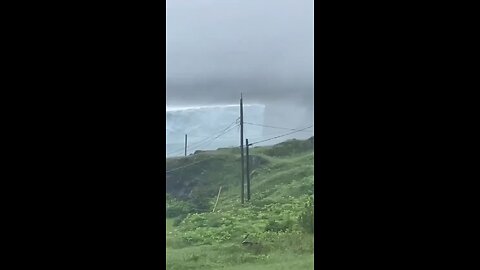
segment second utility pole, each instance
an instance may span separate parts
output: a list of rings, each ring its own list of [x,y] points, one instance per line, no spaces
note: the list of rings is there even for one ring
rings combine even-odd
[[[241,158],[241,173],[242,177],[241,188],[241,203],[244,204],[244,158],[243,139],[243,105],[242,94],[241,92],[240,105],[240,138]]]
[[[187,156],[187,134],[185,134],[185,148],[184,146],[185,150],[185,156]]]
[[[250,178],[249,159],[250,161],[249,152],[249,143],[247,138],[246,141],[246,167],[247,185],[247,201],[250,201]]]

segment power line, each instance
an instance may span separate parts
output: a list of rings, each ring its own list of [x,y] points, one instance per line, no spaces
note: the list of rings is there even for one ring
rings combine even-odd
[[[201,146],[204,147],[209,145],[218,138],[224,135],[236,127],[239,127],[238,121],[238,117],[234,122],[230,123],[227,127],[213,135],[205,138],[205,139],[198,141],[194,143],[189,147],[190,149],[197,148]],[[310,126],[302,129],[294,129],[282,127],[278,127],[272,126],[253,123],[248,122],[244,122],[244,124],[254,125],[280,129],[292,130],[293,132],[288,133],[277,136],[260,141],[249,144],[251,145],[256,144],[274,139],[292,134],[298,132],[311,132],[305,130],[314,126]],[[170,152],[169,155],[176,153],[184,152],[184,148],[178,149],[178,150]],[[265,136],[255,137],[256,138],[260,138]]]
[[[212,157],[199,161],[179,167],[166,171],[167,173],[170,172],[183,168],[188,167],[201,162],[207,160],[212,159],[210,158],[214,158],[215,157]],[[220,134],[214,138],[213,138],[212,142],[211,140],[207,145],[214,141],[216,139],[223,135],[227,133],[235,127],[235,126],[231,127],[230,129],[225,131],[224,133]]]
[[[207,145],[213,141],[213,140],[217,138],[218,137],[212,138],[209,136],[207,137],[203,136],[204,139],[195,142],[189,146],[189,149],[195,148],[200,146],[201,145],[205,143],[207,143]],[[184,148],[179,148],[176,150],[172,151],[167,154],[170,155],[171,155],[175,153],[180,153],[184,151]],[[223,133],[219,135],[222,135],[226,132]],[[211,140],[209,143],[208,140]]]
[[[251,145],[252,145],[267,141],[275,139],[281,137],[289,135],[312,127],[313,126],[310,126],[308,127],[284,134],[277,136],[264,140],[248,144]],[[191,166],[192,166],[201,162],[215,158],[215,156],[212,156],[212,157],[205,159],[192,163],[182,166],[169,170],[166,171],[166,173],[174,171]],[[238,125],[236,125],[227,130],[222,134],[219,135],[213,139],[210,143],[214,141],[213,140],[225,134],[231,130]]]
[[[222,135],[224,134],[226,130],[230,129],[233,125],[233,128],[236,124],[238,119],[238,117],[234,122],[230,123],[227,127],[218,132],[214,133],[214,135],[208,137],[202,140],[201,140],[194,144],[190,146],[190,148],[194,148],[199,146],[210,139],[213,139],[210,137],[213,137],[219,134]]]
[[[166,173],[167,173],[178,170],[179,169],[191,166],[206,160],[209,160],[207,159],[203,160],[202,160],[192,163],[182,166],[169,170],[166,171]]]
[[[239,118],[236,119],[236,120],[231,123],[225,128],[217,132],[210,136],[205,137],[205,139],[203,139],[192,144],[188,147],[191,149],[195,148],[199,146],[203,143],[207,141],[217,134],[222,133],[221,135],[223,135],[225,131],[233,126],[237,123]],[[183,147],[176,150],[167,153],[167,155],[171,155],[175,153],[180,153],[181,151],[185,151]]]
[[[211,141],[204,145],[201,145],[204,147],[210,145],[213,141],[221,136],[225,135],[227,133],[232,130],[237,126],[238,126],[238,124],[234,126],[233,126],[229,129],[227,130],[223,133],[217,136],[211,140]]]
[[[211,141],[205,140],[204,139],[202,143],[197,143],[194,147],[198,149],[200,146],[204,147],[209,145],[215,140],[220,137],[224,135],[237,126],[238,126],[238,124],[234,124],[236,125],[231,126],[227,129],[224,129],[224,131],[213,138],[209,138],[210,140]],[[193,146],[190,147],[193,148]]]
[[[281,130],[275,130],[272,132],[268,132],[268,133],[253,137],[250,137],[249,140],[256,141],[254,140],[259,140],[272,137],[273,136],[275,136],[283,134]],[[313,131],[304,130],[299,133],[307,134],[311,134],[313,137]]]
[[[294,133],[299,132],[306,129],[313,127],[313,125],[302,129],[301,129],[291,132],[281,135],[277,136],[267,139],[259,141],[252,143],[249,144],[251,145],[256,144],[267,141],[275,139],[281,137],[289,135]]]
[[[279,129],[290,130],[298,130],[296,129],[291,128],[279,127],[271,126],[267,125],[259,124],[254,123],[244,122],[244,124],[254,125],[259,126],[273,128]],[[308,132],[310,131],[305,131]]]

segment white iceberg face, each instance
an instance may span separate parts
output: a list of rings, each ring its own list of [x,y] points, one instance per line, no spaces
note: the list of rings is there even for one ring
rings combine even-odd
[[[167,143],[167,156],[179,156],[184,155],[184,145],[185,133],[188,137],[187,150],[187,154],[193,153],[197,150],[212,150],[223,147],[235,147],[240,145],[240,128],[235,126],[239,122],[240,110],[239,105],[218,105],[216,106],[180,107],[167,107],[166,131]],[[263,124],[264,120],[265,106],[260,104],[244,104],[243,108],[244,116],[244,122],[259,124]],[[263,130],[262,126],[248,125],[244,125],[244,138],[255,137],[262,136]],[[225,134],[221,135],[224,131],[228,131]]]

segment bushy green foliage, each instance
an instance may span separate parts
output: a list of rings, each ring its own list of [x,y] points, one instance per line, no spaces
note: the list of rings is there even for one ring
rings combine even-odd
[[[218,192],[220,186],[226,188],[230,186],[235,186],[239,184],[238,180],[241,176],[241,172],[239,168],[239,163],[240,153],[237,149],[238,153],[234,154],[226,152],[224,153],[203,153],[182,158],[177,158],[167,159],[167,168],[173,169],[190,164],[194,164],[183,169],[177,170],[167,173],[166,183],[167,191],[176,197],[185,200],[193,200],[197,197],[204,198],[213,199]]]
[[[183,171],[179,170],[169,175],[170,179],[180,190],[176,199],[167,198],[167,210],[173,211],[173,230],[167,234],[167,269],[172,270],[201,269],[284,269],[284,265],[288,265],[286,269],[307,269],[312,265],[313,239],[313,150],[308,147],[314,140],[310,142],[291,141],[273,150],[265,151],[269,148],[253,148],[251,154],[262,158],[257,159],[255,171],[252,175],[252,199],[241,206],[239,195],[239,181],[240,177],[238,149],[234,150],[225,149],[215,152],[202,153],[195,159],[192,155],[187,162],[172,160],[178,165],[214,157],[205,164],[199,163]],[[212,211],[219,186],[223,187],[219,202],[213,213]],[[302,145],[303,149],[291,151],[296,145]]]
[[[291,228],[291,227],[293,223],[289,220],[286,222],[279,222],[274,220],[270,220],[266,227],[265,226],[265,231],[279,232],[283,232],[286,231]]]
[[[200,213],[210,211],[211,211],[213,207],[211,198],[207,197],[208,196],[203,196],[196,194],[189,200],[189,202],[193,207],[195,211],[193,212]]]
[[[306,203],[305,202],[305,207],[300,216],[299,217],[299,222],[301,226],[305,231],[309,233],[313,233],[314,231],[314,210],[313,197],[309,197]]]
[[[270,156],[279,157],[290,156],[308,151],[314,151],[313,137],[309,138],[311,139],[305,140],[298,140],[294,139],[286,141],[270,147],[266,147],[261,150],[260,151]]]
[[[260,207],[252,205],[224,211],[212,213],[196,213],[190,214],[177,225],[176,230],[176,236],[193,245],[223,243],[236,239],[240,244],[242,235],[249,234],[256,237],[265,232],[278,232],[301,231],[302,227],[297,221],[304,208],[309,196],[295,197],[285,197],[283,202],[270,203]]]
[[[187,215],[182,214],[178,216],[174,219],[174,220],[172,225],[174,226],[178,226],[183,220],[186,216]]]
[[[179,217],[180,216],[193,212],[193,205],[184,201],[178,200],[170,196],[167,196],[167,205],[166,214],[167,218]]]

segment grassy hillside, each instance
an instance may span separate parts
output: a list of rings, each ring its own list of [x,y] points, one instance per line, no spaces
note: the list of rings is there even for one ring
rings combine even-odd
[[[240,201],[241,174],[240,169],[240,152],[238,148],[228,148],[215,151],[201,152],[191,156],[167,160],[167,255],[167,269],[288,269],[312,269],[313,261],[313,138],[306,140],[291,140],[272,146],[251,148],[251,200],[242,205]],[[220,185],[223,189],[214,213],[212,211]]]

